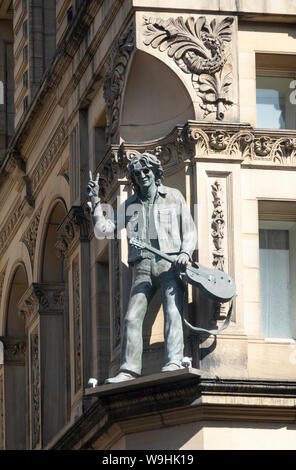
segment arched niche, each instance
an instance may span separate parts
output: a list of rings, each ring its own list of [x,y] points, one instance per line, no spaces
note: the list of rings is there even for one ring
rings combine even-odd
[[[62,259],[58,257],[57,252],[55,245],[57,241],[57,229],[60,224],[66,215],[66,211],[64,203],[61,201],[57,201],[52,210],[49,217],[46,229],[44,240],[42,261],[41,278],[41,282],[46,283],[58,283],[63,282],[64,278],[63,271],[63,263]]]
[[[59,431],[65,425],[67,413],[67,363],[66,359],[69,341],[68,336],[68,318],[65,303],[67,285],[63,269],[63,259],[58,256],[56,247],[57,237],[57,229],[67,214],[63,200],[57,200],[51,208],[43,236],[40,277],[39,287],[47,301],[46,308],[42,310],[39,316],[40,348],[41,404],[42,446],[44,447]]]
[[[24,266],[21,264],[19,264],[13,276],[10,287],[8,299],[6,318],[5,336],[14,337],[25,337],[25,320],[18,315],[18,310],[17,306],[19,301],[27,289],[28,287],[28,281],[26,272]]]
[[[25,320],[18,315],[18,303],[28,287],[28,283],[26,271],[23,264],[19,264],[13,274],[9,289],[6,313],[5,333],[3,340],[5,352],[4,357],[4,409],[5,431],[5,450],[22,450],[28,448],[28,424],[27,401],[27,392],[28,388],[27,379],[27,361],[28,353],[25,338]]]
[[[165,136],[178,124],[184,124],[187,120],[195,119],[194,108],[190,97],[184,85],[176,74],[167,66],[162,62],[153,56],[142,51],[137,51],[134,56],[129,72],[124,93],[120,124],[120,137],[123,141],[136,142],[153,140]]]

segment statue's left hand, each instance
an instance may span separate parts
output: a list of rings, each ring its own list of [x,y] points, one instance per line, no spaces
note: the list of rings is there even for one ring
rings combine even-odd
[[[178,271],[183,272],[185,271],[187,263],[188,263],[189,259],[189,255],[186,253],[180,253],[175,261],[175,266]]]

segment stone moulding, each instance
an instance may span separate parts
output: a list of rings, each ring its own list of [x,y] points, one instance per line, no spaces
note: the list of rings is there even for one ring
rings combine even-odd
[[[184,125],[175,127],[172,132],[163,138],[148,142],[131,143],[125,142],[120,145],[112,145],[96,171],[100,173],[101,199],[109,199],[121,182],[126,183],[126,166],[134,156],[145,151],[155,154],[161,161],[166,173],[173,172],[180,166],[200,160],[208,160],[224,162],[238,162],[242,165],[250,168],[267,167],[271,168],[296,167],[296,131],[265,131],[253,129],[249,124],[208,123],[196,121],[189,121]]]
[[[191,74],[191,81],[197,95],[200,99],[200,107],[204,114],[203,118],[210,114],[220,121],[225,119],[225,111],[234,104],[230,96],[229,90],[233,83],[231,50],[229,44],[232,40],[234,17],[215,18],[210,21],[203,16],[197,18],[191,17],[184,19],[180,16],[176,18],[163,19],[159,18],[149,18],[144,15],[144,44],[167,54],[185,74]]]
[[[58,125],[57,129],[46,150],[40,159],[32,174],[29,178],[31,182],[31,187],[32,195],[36,196],[35,195],[43,180],[47,172],[61,154],[67,142],[68,130],[67,126],[64,122]]]

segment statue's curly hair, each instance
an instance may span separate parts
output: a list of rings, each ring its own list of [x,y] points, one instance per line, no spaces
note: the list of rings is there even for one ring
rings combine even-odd
[[[157,157],[149,153],[146,152],[134,157],[131,161],[127,167],[127,172],[128,178],[132,185],[135,191],[137,190],[137,184],[134,175],[135,165],[143,162],[145,167],[151,168],[155,176],[155,183],[157,186],[161,185],[163,174],[163,169],[160,161]]]

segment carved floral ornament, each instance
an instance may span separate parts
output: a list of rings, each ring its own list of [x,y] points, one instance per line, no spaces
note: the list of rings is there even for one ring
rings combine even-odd
[[[201,158],[205,159],[232,160],[237,160],[244,164],[251,165],[254,169],[257,165],[296,166],[296,132],[286,136],[276,131],[263,134],[253,130],[250,126],[238,126],[234,128],[225,124],[217,126],[208,125],[198,126],[190,121],[183,126],[178,126],[165,138],[150,143],[134,144],[123,143],[119,146],[113,144],[111,149],[97,170],[100,174],[101,198],[107,199],[120,180],[125,178],[126,166],[133,157],[145,151],[155,154],[162,162],[165,171],[169,171],[188,161]]]
[[[107,144],[110,144],[112,139],[118,128],[119,124],[119,118],[121,103],[121,97],[124,85],[127,66],[133,50],[135,41],[134,34],[134,26],[132,23],[123,35],[121,35],[114,45],[112,50],[105,64],[106,73],[105,73],[103,89],[104,97],[107,106],[106,113],[106,117],[107,123],[105,132]]]
[[[229,44],[232,38],[232,26],[235,18],[227,17],[221,20],[215,18],[209,22],[204,16],[197,18],[190,17],[185,20],[181,17],[165,19],[157,18],[156,19],[144,17],[145,35],[144,44],[167,54],[185,74],[191,74],[191,81],[197,95],[201,99],[200,106],[205,116],[215,113],[217,120],[224,120],[225,112],[233,103],[229,91],[233,81],[232,74],[231,53]]]

